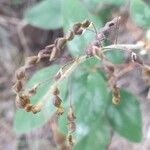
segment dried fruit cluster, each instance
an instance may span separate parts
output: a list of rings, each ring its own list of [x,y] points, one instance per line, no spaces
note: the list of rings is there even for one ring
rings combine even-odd
[[[16,82],[13,87],[14,90],[16,94],[16,104],[19,108],[23,108],[25,111],[30,112],[36,113],[40,111],[42,106],[42,103],[34,105],[30,104],[30,100],[32,96],[36,94],[37,88],[42,84],[40,83],[38,84],[33,87],[27,92],[25,92],[25,86],[26,80],[25,82],[26,76],[26,72],[29,68],[33,67],[38,63],[44,58],[49,58],[50,62],[51,61],[57,58],[57,57],[61,51],[65,46],[67,42],[73,40],[74,36],[77,35],[81,35],[85,29],[89,27],[91,23],[90,21],[86,20],[83,22],[74,24],[72,28],[67,35],[63,36],[65,37],[57,38],[54,43],[45,47],[45,49],[44,49],[39,52],[37,56],[35,56],[27,57],[26,62],[25,60],[25,65],[20,68],[16,71]],[[56,95],[54,96],[56,102],[61,101],[59,97]],[[63,108],[59,106],[57,111],[60,113],[63,112]],[[58,81],[58,77],[54,79]]]
[[[80,63],[86,60],[91,57],[95,57],[102,62],[102,66],[107,76],[109,86],[112,92],[112,103],[116,105],[120,103],[121,98],[120,93],[120,89],[117,83],[118,79],[133,69],[136,63],[142,68],[142,73],[149,86],[150,84],[150,66],[146,65],[143,61],[141,57],[132,50],[141,49],[145,47],[144,43],[130,44],[115,44],[104,47],[103,42],[104,39],[109,39],[112,33],[117,29],[119,25],[120,17],[118,17],[107,23],[105,25],[99,32],[95,31],[96,35],[94,40],[85,50],[86,54],[75,59],[61,68],[54,77],[54,83],[51,87],[50,90],[53,96],[53,105],[57,108],[56,112],[50,121],[51,127],[55,141],[59,145],[62,150],[68,150],[72,149],[73,145],[74,145],[73,134],[76,129],[75,119],[76,119],[71,102],[68,111],[67,119],[68,131],[68,135],[66,136],[59,132],[58,127],[58,121],[59,117],[63,114],[64,110],[62,106],[62,101],[59,95],[60,92],[58,88],[57,88],[61,81],[68,77]],[[39,52],[37,56],[28,57],[25,63],[25,65],[20,68],[16,71],[16,82],[13,88],[16,94],[16,105],[20,108],[24,109],[26,112],[30,112],[35,113],[40,112],[43,105],[45,101],[39,101],[37,104],[33,105],[30,100],[32,96],[36,94],[38,88],[42,83],[38,83],[29,90],[25,90],[26,76],[26,70],[34,66],[38,63],[43,59],[47,58],[51,61],[55,60],[61,52],[61,51],[65,46],[67,42],[73,40],[75,35],[81,35],[92,23],[86,20],[85,22],[79,23],[74,24],[71,30],[64,37],[58,38],[55,40],[54,44],[49,45]],[[121,67],[110,62],[105,55],[105,52],[116,49],[119,49],[129,54],[129,61],[121,65]],[[67,145],[65,144],[67,139]]]

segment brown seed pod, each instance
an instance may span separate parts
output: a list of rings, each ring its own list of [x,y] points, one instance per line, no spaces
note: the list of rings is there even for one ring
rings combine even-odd
[[[27,57],[25,64],[26,66],[35,65],[36,64],[38,60],[38,56],[30,56],[32,57]]]
[[[78,32],[82,25],[81,23],[76,23],[75,25],[74,23],[72,30],[73,28],[73,32],[76,34]]]
[[[88,20],[86,20],[82,22],[82,27],[84,28],[88,28],[90,26],[91,22]]]
[[[60,92],[58,88],[56,87],[55,86],[52,90],[52,94],[55,95],[59,95]]]
[[[81,28],[79,29],[75,32],[73,32],[77,35],[81,35],[83,33],[84,29]]]
[[[120,97],[117,97],[113,96],[112,101],[112,102],[114,105],[118,105],[120,102]]]
[[[74,37],[74,33],[75,32],[71,31],[64,37],[69,41],[71,41]]]
[[[69,109],[68,113],[67,118],[69,122],[73,122],[76,118],[75,113],[74,115],[73,108],[71,107],[69,107]]]
[[[113,94],[112,103],[116,105],[118,105],[119,104],[121,99],[120,98],[120,92],[119,88],[115,85],[113,88]]]
[[[28,96],[21,96],[17,95],[16,97],[16,101],[15,102],[17,107],[21,108],[25,108],[30,102],[30,100]]]
[[[70,133],[67,137],[67,143],[69,147],[73,147],[74,143],[74,142],[73,138],[71,134]]]
[[[58,49],[55,47],[53,47],[50,57],[49,61],[55,60],[54,59],[58,53]]]
[[[56,114],[58,115],[62,115],[64,112],[64,108],[61,106],[57,108]]]
[[[25,67],[23,67],[19,68],[16,72],[15,75],[17,79],[17,80],[21,80],[25,78]]]
[[[31,112],[33,105],[31,104],[27,104],[24,109],[26,112]]]
[[[13,89],[14,89],[16,93],[18,93],[22,90],[23,86],[22,81],[21,80],[17,80],[14,86],[13,85]]]
[[[63,49],[67,41],[65,38],[58,38],[55,42],[56,49],[60,50]]]
[[[76,126],[75,122],[69,122],[68,125],[68,129],[69,133],[71,133],[75,132],[76,128]]]
[[[41,111],[42,105],[42,103],[38,103],[38,104],[33,105],[31,109],[31,111],[35,114]]]
[[[54,106],[56,107],[60,107],[62,100],[56,95],[55,97],[54,95],[53,102]]]

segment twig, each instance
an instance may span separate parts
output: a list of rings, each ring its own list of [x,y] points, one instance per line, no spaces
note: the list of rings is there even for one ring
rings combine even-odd
[[[50,88],[51,89],[47,91],[51,91],[56,87],[66,78],[76,69],[78,65],[88,59],[89,58],[85,55],[84,55],[80,57],[75,60],[67,70],[64,70],[60,69],[57,74],[61,72],[61,77],[56,81],[54,83]],[[40,102],[44,103],[48,100],[49,94],[51,92],[47,92],[47,93],[43,98],[41,101],[38,102],[42,103]]]
[[[133,44],[122,44],[110,45],[102,48],[103,52],[110,51],[113,49],[125,50],[126,51],[137,49],[141,49],[144,48],[144,43],[142,43],[140,42],[141,43],[137,42],[139,43]]]

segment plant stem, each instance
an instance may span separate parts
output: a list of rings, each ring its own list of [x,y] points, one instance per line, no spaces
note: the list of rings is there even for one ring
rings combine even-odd
[[[81,56],[77,58],[70,64],[66,66],[61,68],[58,72],[61,75],[59,79],[54,82],[52,86],[51,86],[49,90],[44,97],[42,101],[40,101],[40,103],[42,102],[44,104],[49,98],[48,99],[49,95],[49,94],[53,89],[53,88],[57,87],[65,78],[69,77],[70,74],[76,69],[79,64],[87,60],[89,58],[94,56],[87,57],[87,55],[82,55],[84,56]],[[118,49],[125,51],[131,50],[134,49],[141,49],[145,46],[144,45],[143,43],[138,43],[136,44],[119,44],[111,45],[104,47],[101,49],[103,53],[104,52],[111,51],[111,50]]]

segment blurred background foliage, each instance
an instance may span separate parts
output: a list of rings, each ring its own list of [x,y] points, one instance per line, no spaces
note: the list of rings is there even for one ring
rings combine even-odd
[[[51,43],[58,37],[68,32],[72,25],[77,22],[81,22],[86,19],[91,20],[98,30],[108,21],[117,16],[123,17],[120,25],[118,43],[135,43],[140,40],[150,40],[150,6],[148,0],[73,0],[15,0],[7,1],[3,0],[0,3],[0,28],[0,42],[1,50],[0,63],[3,67],[0,71],[0,79],[6,79],[0,85],[3,95],[2,100],[11,99],[11,103],[6,104],[11,106],[15,99],[12,93],[7,98],[4,93],[11,85],[8,80],[14,80],[14,71],[23,63],[26,56],[37,54],[37,52],[45,46]],[[129,149],[130,146],[132,150],[136,149],[137,145],[126,145],[122,148],[119,146],[112,145],[118,133],[118,139],[124,140],[128,143],[141,143],[146,145],[143,150],[148,150],[147,145],[150,146],[150,143],[145,144],[146,138],[147,122],[145,123],[142,118],[143,107],[140,108],[141,99],[146,99],[147,90],[148,88],[141,79],[139,81],[140,74],[137,75],[137,69],[119,82],[124,85],[121,94],[121,102],[119,106],[114,106],[111,102],[112,97],[107,85],[106,79],[104,73],[94,69],[100,64],[95,58],[91,58],[78,67],[76,71],[72,74],[71,81],[71,96],[76,115],[77,130],[74,135],[76,140],[75,150],[105,150],[107,149],[112,150]],[[6,122],[10,123],[10,130],[16,131],[11,135],[13,140],[15,140],[14,149],[40,149],[39,143],[45,145],[42,142],[40,135],[46,137],[52,146],[52,148],[45,146],[45,149],[56,149],[56,146],[53,142],[50,131],[45,127],[55,109],[51,102],[52,97],[49,93],[49,103],[45,104],[44,108],[40,113],[35,115],[27,113],[22,110],[15,110],[15,106],[9,110],[12,117],[6,116],[7,119],[3,119],[5,124]],[[32,76],[27,85],[27,89],[43,79],[52,77],[62,65],[66,63],[70,58],[79,56],[84,53],[84,50],[93,39],[95,34],[87,30],[81,37],[77,37],[72,41],[68,43],[67,48],[63,51],[59,59],[51,64],[45,61],[35,69],[45,68],[38,71]],[[65,112],[59,121],[60,131],[66,134],[67,130],[66,124],[67,124],[66,118],[68,106],[68,82],[66,79],[60,86],[60,96],[63,101]],[[127,56],[116,49],[116,51],[107,53],[108,58],[115,64],[123,63]],[[40,87],[37,95],[32,98],[32,102],[36,103],[44,97],[52,83],[50,80],[49,82]],[[143,57],[149,64],[149,51],[147,51]],[[35,136],[39,136],[38,140],[33,140],[34,146],[30,140]],[[3,149],[12,149],[3,143]],[[5,105],[1,112],[7,108]],[[133,79],[135,83],[130,83]],[[142,137],[143,128],[144,132]]]

